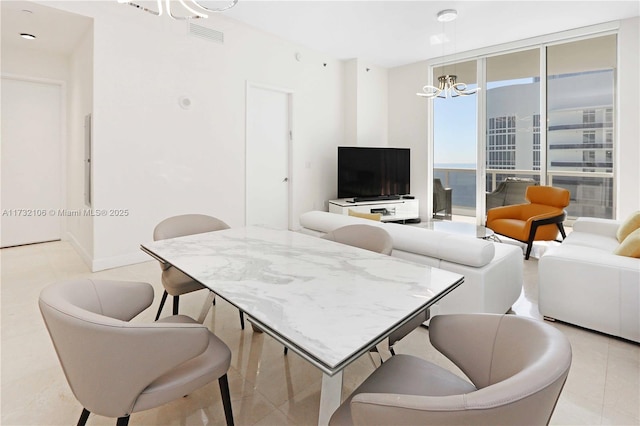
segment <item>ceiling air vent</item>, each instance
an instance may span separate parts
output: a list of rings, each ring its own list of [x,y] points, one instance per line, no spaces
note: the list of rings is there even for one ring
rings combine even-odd
[[[224,43],[224,33],[213,29],[209,28],[190,22],[189,21],[188,25],[189,34],[197,37],[220,43]]]

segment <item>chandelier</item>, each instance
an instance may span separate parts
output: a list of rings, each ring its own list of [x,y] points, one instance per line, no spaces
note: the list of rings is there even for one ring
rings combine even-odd
[[[419,96],[429,98],[433,98],[437,97],[442,98],[451,98],[461,96],[466,96],[474,94],[479,90],[479,88],[467,89],[467,84],[457,82],[457,76],[453,74],[446,74],[438,77],[438,86],[425,85],[422,89],[424,91],[416,93]],[[452,9],[441,10],[437,15],[437,20],[443,23],[443,29],[444,27],[444,22],[449,22],[455,20],[457,17],[457,11]]]
[[[480,88],[471,89],[467,89],[467,85],[464,83],[456,83],[457,75],[443,75],[438,77],[438,87],[427,85],[423,86],[423,92],[416,93],[418,96],[430,98],[436,97],[443,98],[472,95],[476,93]]]
[[[189,14],[179,15],[174,14],[171,6],[172,0],[166,0],[164,1],[167,14],[172,18],[178,20],[183,20],[208,18],[207,12],[221,12],[230,9],[238,3],[238,0],[230,0],[230,2],[219,8],[214,8],[208,7],[202,4],[202,0],[176,0]],[[157,11],[128,0],[116,0],[122,4],[127,4],[159,17],[163,14],[163,0],[157,0]]]

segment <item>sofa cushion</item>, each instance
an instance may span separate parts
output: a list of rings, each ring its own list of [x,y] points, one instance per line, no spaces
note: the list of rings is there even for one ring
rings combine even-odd
[[[640,258],[640,228],[634,231],[628,235],[620,245],[615,249],[614,254],[622,256],[632,257],[636,258]]]
[[[312,211],[301,214],[300,223],[304,228],[325,233],[330,232],[339,227],[356,223],[368,224],[374,226],[379,226],[386,230],[392,237],[394,250],[401,250],[448,261],[454,263],[476,267],[482,267],[491,262],[495,254],[495,248],[494,243],[484,240],[432,230],[414,226],[391,223],[378,222],[345,215],[319,211]]]
[[[495,247],[493,243],[485,240],[412,226],[393,223],[387,223],[384,228],[392,235],[394,242],[394,249],[401,250],[474,267],[482,267],[491,262],[495,254]]]
[[[615,238],[607,236],[585,232],[579,232],[574,230],[573,232],[569,233],[562,243],[562,245],[588,247],[603,251],[607,253],[613,253],[619,244]]]
[[[616,235],[618,242],[622,243],[626,238],[630,234],[635,230],[640,228],[640,211],[637,211],[632,214],[625,220],[622,223],[618,229]]]
[[[611,238],[616,239],[616,234],[621,222],[616,220],[590,217],[578,217],[572,226],[574,232],[583,232],[593,234],[597,234]]]

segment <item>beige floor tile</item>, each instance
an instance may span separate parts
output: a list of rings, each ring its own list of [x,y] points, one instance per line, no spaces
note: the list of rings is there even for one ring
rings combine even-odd
[[[550,421],[550,425],[600,425],[602,417],[602,403],[577,395],[564,388],[555,409]]]

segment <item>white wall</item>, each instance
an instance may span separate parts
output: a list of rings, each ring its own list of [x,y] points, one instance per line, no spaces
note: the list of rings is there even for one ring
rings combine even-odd
[[[357,68],[358,91],[357,96],[357,114],[358,126],[357,145],[362,146],[388,146],[388,70],[358,59]]]
[[[640,210],[640,77],[640,18],[622,20],[618,34],[618,79],[617,83],[618,91],[618,134],[619,148],[616,160],[618,166],[617,217],[622,220],[635,211]]]
[[[344,96],[345,110],[345,138],[348,145],[355,146],[388,146],[388,70],[359,59],[352,59],[345,62],[345,92]]]
[[[84,35],[69,59],[70,76],[68,87],[68,124],[66,154],[66,175],[67,189],[66,208],[75,211],[82,211],[89,208],[84,201],[85,186],[84,181],[85,177],[84,162],[85,154],[84,117],[93,111],[93,31],[91,27]],[[91,265],[94,251],[93,229],[94,221],[92,216],[71,216],[66,218],[67,237],[72,243],[85,262]]]
[[[354,146],[358,145],[358,59],[351,59],[346,61],[345,60],[344,94],[345,116],[345,141],[347,145]]]
[[[9,46],[3,46],[1,54],[2,73],[25,77],[38,79],[53,80],[64,82],[68,81],[70,74],[68,58],[64,55],[41,51],[34,49],[19,49]]]
[[[430,101],[415,94],[426,84],[429,70],[428,63],[424,61],[388,70],[388,81],[388,140],[390,146],[401,147],[407,147],[411,149],[411,192],[420,202],[420,217],[426,219],[432,216],[427,213],[428,204],[427,199],[427,166],[430,161],[427,149],[427,106]]]
[[[253,29],[219,14],[201,23],[224,33],[225,43],[221,44],[186,35],[186,23],[152,15],[112,2],[69,2],[60,7],[94,18],[93,130],[94,208],[99,210],[128,209],[128,217],[95,217],[94,222],[94,246],[93,269],[97,270],[150,259],[139,250],[140,243],[149,241],[156,223],[168,216],[189,212],[197,212],[218,216],[232,226],[244,225],[245,93],[246,81],[293,89],[293,218],[308,210],[324,207],[324,200],[335,197],[335,147],[344,141],[343,66],[342,62]],[[178,106],[178,98],[185,95],[192,99],[192,107],[186,111]],[[301,53],[301,62],[295,59],[295,52]]]

